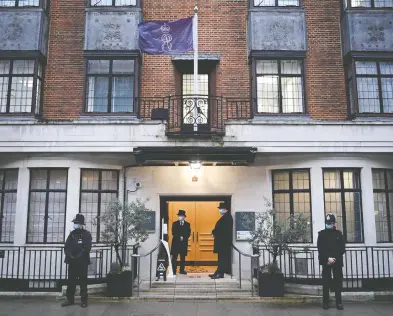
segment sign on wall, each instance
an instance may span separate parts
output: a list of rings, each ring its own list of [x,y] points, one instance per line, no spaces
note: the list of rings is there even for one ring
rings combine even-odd
[[[146,211],[147,218],[146,222],[142,225],[148,232],[153,233],[155,232],[156,222],[156,212],[154,211]]]
[[[249,233],[255,229],[255,212],[236,212],[235,215],[235,221],[236,237],[236,241],[247,241],[251,239],[251,234]]]

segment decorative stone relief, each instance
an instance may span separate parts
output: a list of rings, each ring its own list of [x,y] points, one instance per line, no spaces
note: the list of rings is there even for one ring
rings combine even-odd
[[[347,15],[343,21],[343,35],[345,54],[349,51],[384,51],[389,52],[393,51],[393,12],[376,13],[370,12],[363,12],[361,13],[347,13]]]
[[[141,13],[140,9],[131,8],[129,12],[120,11],[120,12],[115,11],[111,12],[103,11],[96,11],[90,10],[86,12],[85,41],[85,50],[134,50],[138,49],[138,25],[141,21]]]
[[[33,51],[41,50],[42,46],[42,40],[44,36],[42,33],[42,25],[46,19],[44,11],[35,10],[33,11],[21,11],[2,11],[0,19],[0,50],[29,50]]]
[[[283,10],[275,11],[271,9],[269,10],[256,10],[250,12],[249,29],[249,50],[268,50],[273,51],[278,50],[289,51],[304,51],[307,49],[306,42],[306,35],[305,14],[303,10]]]

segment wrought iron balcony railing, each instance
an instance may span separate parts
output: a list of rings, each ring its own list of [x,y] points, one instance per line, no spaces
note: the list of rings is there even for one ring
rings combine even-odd
[[[143,98],[139,99],[139,109],[141,118],[150,119],[160,119],[168,121],[167,134],[192,135],[223,135],[225,132],[225,122],[229,120],[244,119],[248,119],[252,117],[252,111],[250,99],[227,98],[214,96],[198,95],[184,95],[180,96],[170,96],[163,98]]]

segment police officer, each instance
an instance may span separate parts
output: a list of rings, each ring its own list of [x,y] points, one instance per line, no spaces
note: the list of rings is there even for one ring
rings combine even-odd
[[[180,256],[180,274],[188,274],[185,270],[185,258],[188,252],[188,240],[191,234],[191,228],[189,223],[185,221],[186,213],[184,210],[179,210],[177,216],[178,214],[178,221],[173,222],[172,227],[172,244],[171,249],[173,274],[176,275],[177,265],[177,260],[179,254]]]
[[[319,263],[322,267],[323,293],[323,309],[329,309],[329,290],[331,286],[335,292],[336,306],[338,310],[343,310],[342,299],[341,293],[342,289],[343,271],[342,272],[343,264],[343,256],[345,252],[345,244],[342,232],[336,229],[336,219],[334,214],[327,214],[325,220],[325,229],[319,232],[317,244],[318,247]],[[331,278],[333,272],[333,283]]]
[[[87,307],[87,282],[88,266],[90,263],[90,254],[92,243],[92,237],[89,231],[85,230],[82,225],[85,225],[85,217],[81,214],[77,214],[73,221],[73,226],[74,230],[70,233],[66,241],[64,250],[65,254],[65,263],[68,264],[68,284],[66,294],[67,300],[62,305],[63,307],[73,305],[77,281],[79,278],[81,301],[81,307]]]

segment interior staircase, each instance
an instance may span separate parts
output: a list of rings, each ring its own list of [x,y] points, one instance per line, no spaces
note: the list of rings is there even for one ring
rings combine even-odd
[[[166,282],[162,280],[156,281],[152,281],[152,285],[150,289],[149,281],[142,281],[140,285],[139,296],[136,288],[133,295],[142,299],[163,300],[167,301],[182,300],[204,300],[208,301],[227,300],[244,300],[257,299],[258,295],[255,289],[253,297],[251,284],[250,280],[242,280],[241,289],[239,280],[227,275],[222,279],[213,280],[208,277],[208,274],[194,274],[192,273],[187,275],[178,275],[173,278],[168,278]]]

